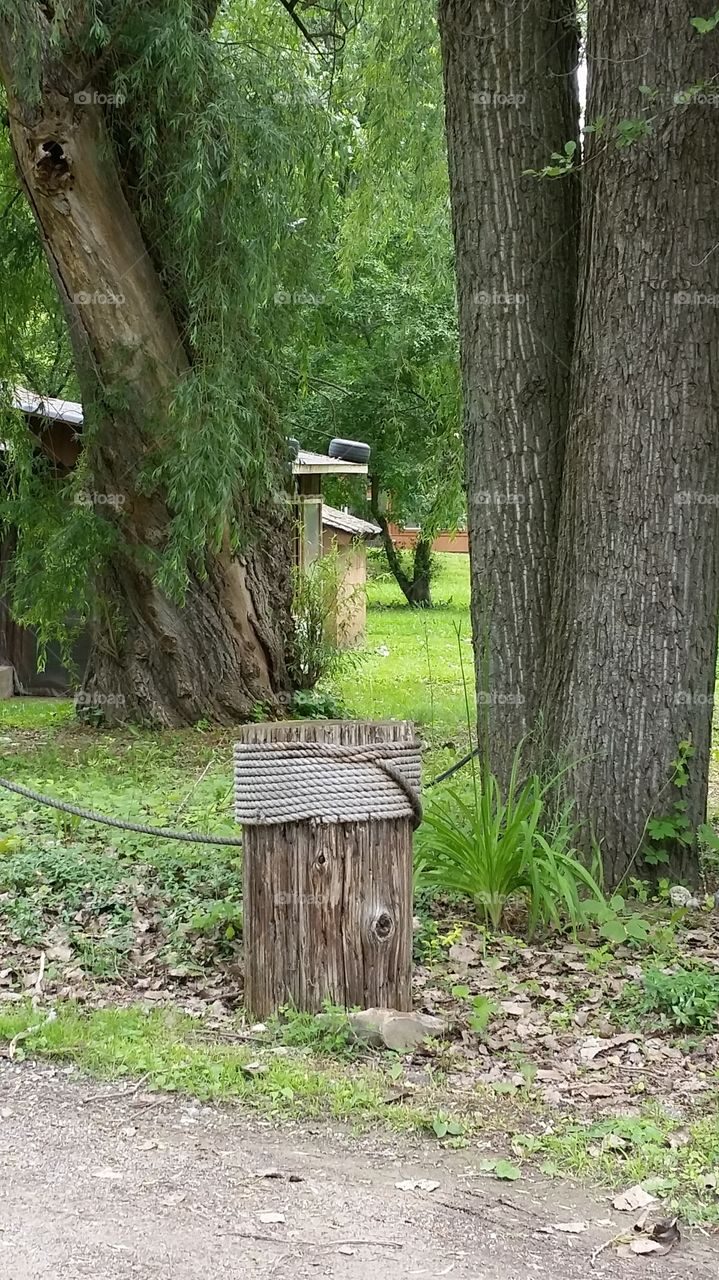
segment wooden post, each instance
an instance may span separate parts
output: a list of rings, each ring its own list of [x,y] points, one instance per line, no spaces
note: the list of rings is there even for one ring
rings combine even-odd
[[[303,1011],[320,1012],[326,1000],[339,1006],[411,1008],[412,925],[412,818],[330,824],[310,821],[243,827],[244,883],[243,923],[245,967],[245,1004],[255,1017],[262,1019],[287,1003]],[[323,742],[346,745],[410,742],[415,738],[410,722],[297,721],[246,725],[238,729],[238,741],[249,743],[281,741]]]

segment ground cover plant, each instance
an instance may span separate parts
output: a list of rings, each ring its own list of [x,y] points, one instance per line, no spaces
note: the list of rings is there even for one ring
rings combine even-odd
[[[561,883],[550,878],[574,848],[571,815],[547,802],[539,782],[523,779],[510,795],[478,777],[479,814],[471,766],[425,795],[428,818],[417,840],[419,864],[438,832],[433,814],[448,808],[454,824],[475,833],[455,858],[435,854],[432,872],[420,865],[415,911],[414,1006],[444,1019],[446,1034],[415,1053],[400,1055],[351,1044],[341,1024],[329,1032],[290,1010],[266,1028],[254,1028],[242,1010],[240,851],[185,845],[94,826],[0,792],[0,1041],[16,1056],[42,1054],[103,1075],[147,1075],[147,1086],[239,1100],[278,1115],[319,1116],[327,1113],[354,1126],[380,1123],[423,1133],[443,1145],[476,1147],[490,1177],[540,1166],[548,1174],[600,1175],[615,1187],[645,1181],[687,1217],[716,1221],[717,1144],[719,918],[708,895],[694,911],[671,906],[668,882],[657,889],[635,878],[599,912],[572,916],[572,895],[559,916],[548,906],[531,917],[531,884],[489,885],[491,911],[461,874],[500,874],[497,848],[521,849],[537,874],[545,842],[553,859],[539,901],[562,899]],[[159,825],[237,834],[231,815],[231,731],[203,727],[164,734],[78,725],[70,702],[17,699],[0,705],[1,772],[44,791],[119,816]],[[439,556],[433,610],[410,610],[387,576],[370,581],[367,637],[362,664],[313,694],[313,713],[343,704],[352,715],[414,719],[424,745],[425,777],[433,778],[467,749],[466,688],[472,676],[466,627],[468,590],[466,557]],[[583,911],[602,891],[581,877]],[[470,808],[452,810],[451,790]]]

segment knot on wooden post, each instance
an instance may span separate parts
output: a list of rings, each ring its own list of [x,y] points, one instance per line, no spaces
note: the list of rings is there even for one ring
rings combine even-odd
[[[422,822],[422,809],[419,790],[421,767],[419,742],[415,740],[400,743],[348,744],[306,741],[275,741],[235,743],[235,817],[240,824],[265,826],[309,820],[335,824],[376,819],[390,820],[412,817],[415,828]]]

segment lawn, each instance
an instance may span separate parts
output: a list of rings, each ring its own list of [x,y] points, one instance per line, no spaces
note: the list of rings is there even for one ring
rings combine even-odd
[[[467,701],[472,704],[474,683],[469,606],[469,568],[467,555],[443,553],[437,556],[437,575],[433,583],[433,608],[429,610],[408,610],[400,589],[389,574],[369,580],[366,655],[358,677],[353,673],[342,681],[343,694],[353,713],[370,719],[407,718],[414,721],[434,748],[447,741],[467,741]]]
[[[414,1056],[349,1049],[344,1033],[321,1034],[311,1019],[286,1015],[260,1031],[247,1025],[242,1008],[242,906],[239,850],[188,845],[91,825],[0,791],[0,1043],[13,1044],[14,1056],[40,1052],[105,1076],[141,1075],[154,1087],[187,1091],[206,1098],[234,1097],[274,1115],[335,1116],[356,1125],[379,1123],[432,1133],[445,1145],[491,1145],[519,1176],[524,1162],[540,1163],[549,1176],[571,1171],[623,1186],[639,1180],[654,1186],[687,1215],[719,1223],[717,1101],[719,1081],[719,918],[708,900],[699,912],[675,911],[645,896],[629,905],[646,920],[640,941],[613,942],[605,935],[496,936],[482,928],[466,901],[421,895],[416,904],[415,1004],[446,1019],[447,1038]],[[0,704],[0,773],[78,804],[138,822],[237,835],[232,818],[232,730],[199,728],[175,732],[101,730],[76,723],[70,701],[19,699]],[[409,610],[394,582],[383,575],[369,583],[366,646],[333,689],[357,718],[411,718],[423,742],[426,780],[467,749],[473,682],[467,557],[440,555],[432,611]],[[662,998],[647,1006],[645,976],[651,976]]]
[[[96,826],[0,790],[0,944],[7,955],[52,937],[70,941],[84,974],[103,979],[119,978],[150,956],[165,978],[170,970],[204,972],[231,962],[235,949],[227,935],[239,896],[240,874],[237,849],[194,846]],[[104,730],[76,723],[70,700],[17,698],[0,704],[0,772],[37,791],[126,820],[159,826],[237,835],[232,815],[232,731],[201,728],[180,731]],[[410,718],[416,721],[425,745],[427,777],[440,770],[463,750],[468,737],[465,683],[471,689],[472,667],[468,617],[468,564],[465,556],[438,556],[437,607],[430,611],[409,610],[395,584],[383,578],[369,584],[367,640],[359,665],[349,665],[337,688],[351,715],[366,718]]]

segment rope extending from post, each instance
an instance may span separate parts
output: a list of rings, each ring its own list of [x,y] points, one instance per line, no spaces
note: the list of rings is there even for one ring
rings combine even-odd
[[[395,819],[411,817],[416,828],[423,820],[420,796],[421,764],[421,744],[417,741],[356,745],[303,741],[276,741],[235,743],[235,817],[240,824],[265,826],[313,819],[325,823],[361,822],[373,819]]]

